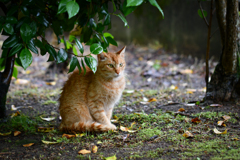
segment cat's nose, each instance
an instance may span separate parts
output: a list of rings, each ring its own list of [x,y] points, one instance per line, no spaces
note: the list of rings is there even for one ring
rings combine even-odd
[[[119,75],[120,74],[120,70],[115,70],[115,73]]]

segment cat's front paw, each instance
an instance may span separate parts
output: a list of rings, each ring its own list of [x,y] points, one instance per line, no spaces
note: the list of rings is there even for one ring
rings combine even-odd
[[[115,125],[114,124],[110,124],[109,126],[110,130],[116,130],[117,129]]]

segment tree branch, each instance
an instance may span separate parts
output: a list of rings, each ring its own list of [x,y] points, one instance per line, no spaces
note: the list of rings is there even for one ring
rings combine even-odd
[[[206,85],[208,88],[209,74],[209,57],[210,47],[211,31],[212,20],[213,12],[213,0],[211,0],[210,16],[209,20],[208,33],[207,43],[206,58],[206,74],[205,79]]]
[[[208,28],[209,25],[205,16],[204,15],[203,10],[201,5],[201,1],[199,0],[198,0],[199,6],[202,14],[204,18],[205,23],[207,26]],[[212,13],[211,11],[210,13]]]

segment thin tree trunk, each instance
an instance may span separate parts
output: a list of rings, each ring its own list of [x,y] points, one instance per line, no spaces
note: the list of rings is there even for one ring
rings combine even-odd
[[[237,36],[238,30],[237,22],[239,17],[238,12],[238,1],[236,0],[228,0],[227,3],[227,7],[226,24],[227,22],[226,29],[226,37],[227,39],[225,43],[225,47],[222,58],[222,64],[224,69],[224,73],[228,75],[231,74],[236,73],[237,71]]]
[[[3,72],[0,72],[0,119],[5,118],[6,116],[6,102],[7,94],[10,84],[13,72],[14,67],[15,55],[14,56],[8,57],[6,60],[5,68]],[[3,4],[5,3],[0,2],[0,6],[5,14],[6,16],[7,11],[7,7]],[[9,47],[7,55],[9,55],[10,49]]]
[[[220,30],[222,41],[222,54],[220,60],[218,64],[215,68],[215,70],[211,78],[211,80],[207,88],[206,97],[205,95],[206,100],[220,101],[224,101],[237,100],[240,98],[240,80],[237,71],[239,69],[237,57],[237,42],[238,28],[237,23],[239,19],[238,10],[238,0],[227,0],[227,6],[224,0],[216,0],[216,6],[218,22]],[[226,18],[224,17],[226,12]]]
[[[216,10],[216,14],[219,26],[221,38],[221,40],[222,48],[225,44],[226,32],[226,4],[225,0],[215,0]]]
[[[6,116],[6,105],[5,107],[6,103],[7,94],[10,84],[12,75],[14,67],[15,56],[10,56],[12,57],[7,58],[4,72],[0,72],[0,89],[1,87],[0,92],[0,119],[5,118]],[[10,49],[9,50],[10,52]]]

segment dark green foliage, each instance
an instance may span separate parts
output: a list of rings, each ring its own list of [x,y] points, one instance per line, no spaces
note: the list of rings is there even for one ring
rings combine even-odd
[[[59,63],[66,61],[69,53],[74,55],[70,63],[70,68],[69,72],[72,72],[77,66],[81,73],[81,68],[77,58],[75,57],[83,57],[86,64],[95,74],[96,70],[97,62],[91,55],[84,56],[78,54],[77,49],[83,54],[84,50],[82,43],[85,43],[90,46],[91,53],[96,55],[102,52],[107,52],[107,47],[111,44],[117,46],[117,43],[112,35],[103,32],[111,28],[111,15],[117,16],[124,22],[124,26],[128,26],[125,17],[129,14],[134,11],[136,7],[142,4],[146,0],[125,0],[124,2],[120,0],[108,0],[104,1],[94,0],[62,0],[58,1],[52,0],[25,0],[21,1],[9,0],[5,0],[1,2],[7,6],[7,11],[5,16],[0,16],[0,29],[3,30],[2,34],[9,36],[4,42],[1,49],[6,49],[11,48],[8,56],[1,57],[1,61],[5,62],[5,58],[12,56],[17,54],[16,63],[26,69],[32,62],[32,52],[38,54],[38,47],[41,55],[50,54],[48,61],[55,61]],[[58,39],[59,43],[64,43],[66,49],[59,49],[52,46],[45,38],[45,32],[48,27],[52,28]],[[74,27],[79,31],[74,31],[67,41],[62,33],[68,32],[74,29]],[[158,8],[161,13],[163,12],[155,0],[150,0],[149,3]],[[108,10],[109,5],[113,5],[113,13],[109,13]],[[81,61],[84,72],[87,72],[82,59]],[[67,50],[72,48],[74,53],[68,52]],[[55,49],[59,50],[58,53]]]

